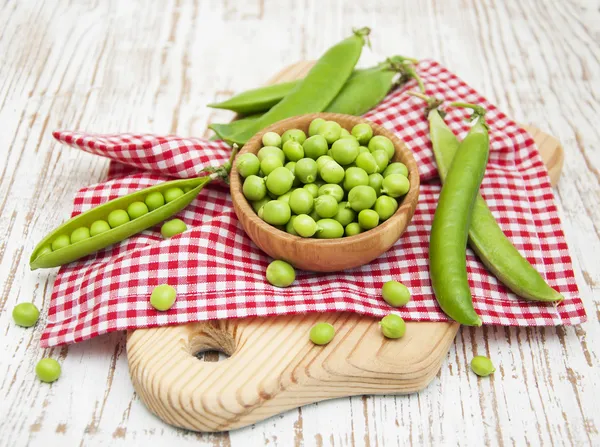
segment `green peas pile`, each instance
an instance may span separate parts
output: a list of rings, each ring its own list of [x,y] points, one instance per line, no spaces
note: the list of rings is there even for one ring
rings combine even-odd
[[[61,249],[68,246],[106,232],[143,216],[184,195],[189,189],[185,190],[178,187],[171,187],[163,192],[157,191],[152,192],[147,195],[143,201],[137,201],[128,205],[126,210],[122,209],[114,210],[107,215],[106,220],[97,220],[92,223],[89,228],[83,226],[75,229],[70,234],[62,234],[56,237],[52,242],[41,249],[38,256]],[[171,231],[167,230],[168,236],[162,235],[167,238],[186,230],[185,224],[177,219],[174,219],[182,224],[177,230],[173,229]]]
[[[242,188],[243,193],[261,219],[294,235],[306,238],[329,239],[355,235],[376,227],[394,214],[400,206],[398,202],[410,189],[407,166],[398,162],[391,162],[396,152],[391,140],[382,135],[373,136],[373,130],[369,124],[363,123],[355,125],[350,132],[335,122],[317,118],[310,123],[307,136],[301,129],[289,129],[281,135],[274,132],[264,133],[262,140],[263,146],[256,155],[247,153],[237,158],[237,169],[244,180]]]

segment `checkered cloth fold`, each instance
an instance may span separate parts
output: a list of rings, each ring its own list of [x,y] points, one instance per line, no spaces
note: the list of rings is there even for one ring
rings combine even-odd
[[[255,246],[245,234],[234,213],[229,195],[223,185],[211,184],[178,216],[186,222],[189,231],[164,241],[157,226],[95,254],[61,268],[54,284],[47,324],[40,341],[44,347],[81,341],[113,331],[217,319],[316,312],[349,311],[380,318],[393,310],[381,298],[380,289],[384,281],[395,279],[407,285],[412,293],[412,302],[397,311],[404,319],[414,321],[447,321],[434,298],[428,274],[428,237],[440,189],[422,101],[405,94],[416,87],[413,82],[388,95],[382,103],[364,117],[395,132],[412,150],[418,164],[422,183],[418,207],[411,223],[402,237],[388,252],[369,264],[352,270],[329,274],[299,271],[294,285],[285,289],[274,288],[266,282],[264,273],[270,259]],[[524,255],[566,299],[558,306],[520,300],[495,279],[469,249],[467,253],[469,278],[475,307],[485,324],[510,325],[555,325],[580,323],[586,318],[575,280],[571,262],[546,169],[532,139],[525,131],[452,73],[434,61],[422,61],[417,68],[430,94],[448,101],[460,100],[484,105],[490,129],[491,154],[481,192],[506,234]],[[75,197],[73,216],[109,200],[175,177],[194,177],[203,167],[221,165],[227,158],[231,149],[223,142],[202,139],[129,134],[101,135],[81,132],[59,131],[53,134],[61,143],[113,159],[106,182],[83,188]],[[177,302],[168,312],[157,312],[148,302],[153,287],[168,282],[177,289]],[[465,110],[453,110],[445,119],[454,132],[462,138],[469,129]]]

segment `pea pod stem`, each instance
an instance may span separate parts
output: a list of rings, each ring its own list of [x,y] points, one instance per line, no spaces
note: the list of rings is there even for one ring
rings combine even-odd
[[[527,300],[546,302],[559,302],[565,299],[562,295],[547,284],[543,277],[521,254],[505,235],[492,214],[482,196],[478,194],[474,207],[471,225],[469,229],[469,245],[492,274],[516,295]],[[426,96],[416,92],[407,92],[412,96],[418,97],[427,102],[427,113],[430,124],[430,130],[433,150],[441,181],[445,181],[448,170],[452,162],[459,144],[459,141],[443,119],[444,113],[438,108],[442,101],[433,97]]]

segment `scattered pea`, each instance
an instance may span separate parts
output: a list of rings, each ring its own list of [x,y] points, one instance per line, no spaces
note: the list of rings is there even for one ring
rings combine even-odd
[[[288,263],[282,260],[273,260],[269,265],[266,270],[266,278],[269,283],[277,287],[288,287],[294,282],[295,278],[295,272],[293,267]]]
[[[92,223],[90,227],[90,236],[93,236],[92,237],[110,230],[111,228],[108,222],[103,220],[97,220]]]
[[[163,284],[154,288],[151,294],[150,299],[150,303],[156,310],[161,311],[167,311],[172,307],[175,302],[176,298],[176,290],[171,286],[167,284]]]
[[[91,238],[90,229],[86,227],[79,227],[72,232],[70,238],[70,242],[73,244],[86,239]]]
[[[24,327],[31,327],[35,325],[39,318],[40,313],[37,307],[32,303],[19,303],[13,308],[12,315],[13,319],[17,325]]]
[[[395,314],[389,314],[383,318],[380,322],[380,327],[383,334],[386,338],[395,339],[403,337],[406,331],[406,326],[404,320],[399,316]]]
[[[401,283],[397,281],[392,280],[385,283],[382,288],[382,296],[385,301],[391,306],[396,307],[400,307],[406,305],[410,300],[410,292],[406,286]]]
[[[166,190],[164,194],[164,198],[166,203],[168,203],[184,195],[184,193],[182,189],[177,187],[173,187]],[[110,224],[110,219],[109,222]]]
[[[139,201],[131,203],[128,207],[127,210],[128,215],[131,219],[135,219],[140,217],[148,213],[149,211],[148,206],[143,202]]]
[[[60,377],[61,373],[61,369],[60,365],[56,360],[49,358],[44,358],[39,361],[36,366],[35,369],[36,374],[42,382],[50,383],[56,381]]]
[[[187,228],[186,224],[180,219],[176,218],[168,221],[164,223],[161,227],[161,234],[164,239],[170,238],[178,234],[185,232]]]
[[[148,194],[145,199],[145,202],[150,212],[151,211],[152,211],[159,208],[165,204],[165,199],[162,193],[158,191],[155,191]]]
[[[112,229],[125,224],[130,221],[130,217],[125,210],[115,210],[109,213],[107,220]],[[177,189],[181,191],[178,187]]]
[[[334,338],[335,334],[335,329],[331,324],[327,323],[317,323],[311,328],[310,332],[309,337],[312,342],[317,345],[325,345],[329,343]]]
[[[495,372],[495,368],[491,360],[484,356],[475,356],[472,360],[470,364],[472,371],[479,376],[486,377],[490,375]]]

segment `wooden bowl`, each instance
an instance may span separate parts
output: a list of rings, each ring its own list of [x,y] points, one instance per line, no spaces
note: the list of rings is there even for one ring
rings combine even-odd
[[[373,129],[374,135],[382,135],[387,137],[394,143],[395,149],[394,161],[400,161],[406,165],[409,172],[410,190],[400,203],[398,209],[394,215],[377,227],[354,236],[335,239],[321,239],[303,238],[289,234],[270,225],[258,217],[242,193],[242,181],[234,163],[231,173],[230,184],[231,195],[235,212],[245,231],[254,243],[272,258],[285,260],[297,268],[310,271],[331,272],[354,268],[368,263],[388,250],[400,237],[408,225],[415,211],[418,199],[420,182],[416,163],[411,152],[402,141],[391,132],[362,118],[348,115],[329,113],[318,113],[294,117],[280,121],[266,128],[252,137],[243,147],[239,154],[250,152],[256,154],[262,146],[262,137],[264,133],[271,131],[281,134],[288,129],[297,128],[307,133],[310,122],[317,117],[337,122],[349,131],[358,123],[368,123]]]

